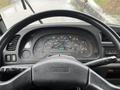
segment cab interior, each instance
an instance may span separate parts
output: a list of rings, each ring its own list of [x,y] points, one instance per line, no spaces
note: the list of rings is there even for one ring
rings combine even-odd
[[[94,17],[80,12],[69,10],[50,10],[48,11],[44,11],[30,16],[13,25],[10,29],[5,31],[6,32],[1,32],[0,45],[0,90],[120,90],[120,26],[108,25],[98,19]],[[47,18],[54,17],[59,17],[68,17],[73,18],[84,21],[85,23],[78,22],[60,23],[50,23],[44,24],[28,25],[36,21],[40,21]],[[0,23],[5,24],[1,22]]]

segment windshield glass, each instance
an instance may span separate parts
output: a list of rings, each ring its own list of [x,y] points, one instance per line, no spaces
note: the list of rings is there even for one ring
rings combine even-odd
[[[105,23],[115,25],[120,25],[120,0],[0,0],[0,15],[4,21],[5,24],[7,28],[9,28],[17,22],[18,22],[23,19],[35,13],[36,13],[49,10],[63,9],[68,10],[68,9],[71,10],[79,11],[90,15],[104,22]],[[66,21],[68,20],[57,19],[53,21]],[[75,21],[73,20],[72,20],[70,21]]]
[[[116,25],[120,24],[120,0],[71,0],[73,5],[75,6],[78,11],[82,11],[83,12],[91,15],[99,19],[100,20],[101,20],[106,23],[111,24],[118,24]]]

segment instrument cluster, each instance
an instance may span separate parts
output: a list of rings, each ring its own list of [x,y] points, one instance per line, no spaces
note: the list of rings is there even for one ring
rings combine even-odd
[[[40,59],[54,55],[67,55],[75,57],[76,59],[80,59],[85,60],[83,59],[97,58],[99,54],[99,52],[96,41],[92,34],[91,34],[87,32],[81,31],[80,33],[76,32],[72,32],[74,31],[70,32],[62,32],[58,33],[60,32],[52,33],[52,32],[47,34],[47,33],[43,35],[40,35],[40,33],[35,33],[37,34],[28,35],[32,38],[28,38],[30,39],[26,41],[21,51],[20,52],[20,57],[23,59],[21,60],[32,58],[34,57],[36,59]]]

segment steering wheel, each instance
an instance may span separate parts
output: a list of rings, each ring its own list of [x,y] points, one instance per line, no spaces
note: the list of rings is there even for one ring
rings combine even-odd
[[[68,85],[74,86],[78,86],[85,90],[120,90],[120,88],[111,84],[101,77],[88,67],[84,65],[78,61],[74,58],[70,56],[66,56],[62,55],[64,56],[53,56],[46,58],[42,61],[28,68],[16,76],[14,77],[9,81],[4,82],[0,82],[0,90],[14,90],[23,89],[24,87],[28,87],[33,84],[37,86],[46,85],[54,85],[52,86],[59,85],[69,86]],[[0,44],[0,53],[1,57],[2,55],[3,50],[8,43],[15,34],[31,23],[35,21],[51,17],[61,16],[70,17],[85,21],[86,22],[96,27],[97,28],[107,36],[108,36],[120,52],[120,39],[117,33],[108,26],[103,23],[100,21],[90,16],[79,12],[66,10],[55,10],[53,11],[48,11],[39,13],[31,16],[21,21],[16,24],[1,37]]]

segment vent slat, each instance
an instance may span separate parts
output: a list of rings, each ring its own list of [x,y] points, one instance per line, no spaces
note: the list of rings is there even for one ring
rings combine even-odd
[[[111,41],[109,37],[108,37],[102,33],[102,41],[105,42],[110,42]],[[120,37],[120,32],[118,32],[117,33]]]
[[[9,44],[7,46],[7,50],[10,51],[15,51],[16,49],[17,43],[20,37],[20,35],[16,35],[10,43],[9,41]]]

